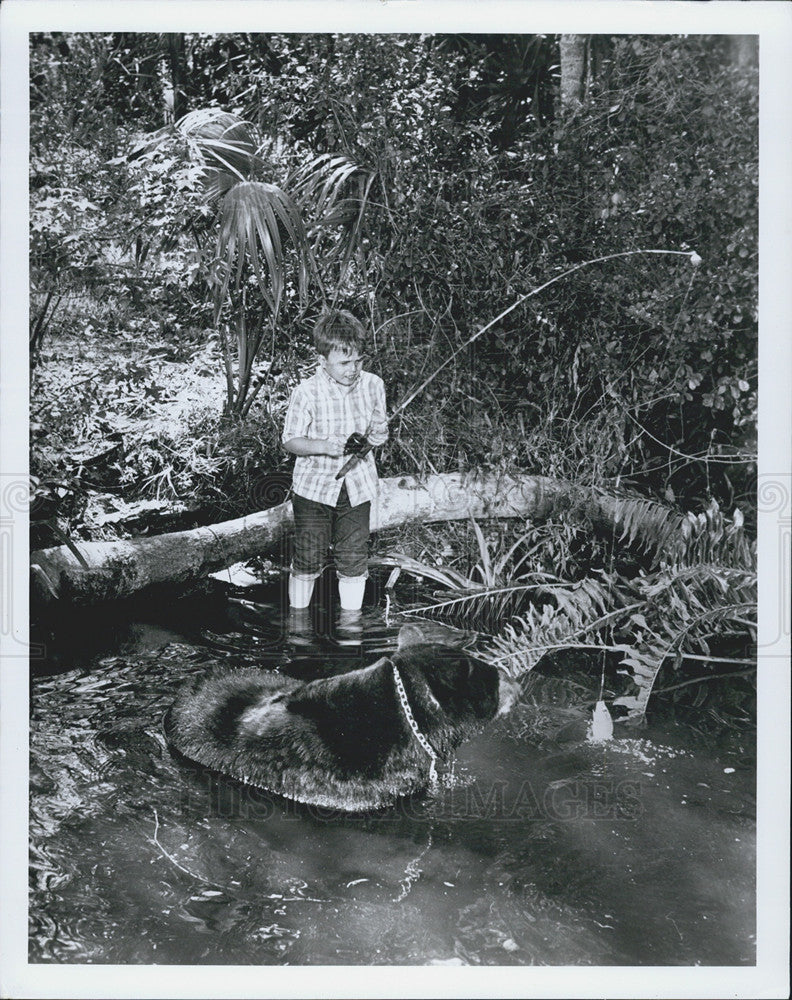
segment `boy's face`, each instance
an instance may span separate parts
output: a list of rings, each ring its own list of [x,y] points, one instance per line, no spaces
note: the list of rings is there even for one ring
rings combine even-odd
[[[360,374],[364,358],[360,353],[354,350],[350,353],[335,347],[328,352],[327,356],[319,355],[320,364],[331,379],[343,386],[351,386],[356,382]]]

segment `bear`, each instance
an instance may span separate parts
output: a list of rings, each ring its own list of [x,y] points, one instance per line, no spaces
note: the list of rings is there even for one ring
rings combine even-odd
[[[184,687],[165,717],[165,739],[180,756],[220,774],[306,805],[351,813],[382,809],[427,787],[434,776],[436,760],[444,761],[463,740],[478,730],[513,700],[513,692],[495,667],[456,647],[426,641],[419,627],[406,625],[400,632],[396,651],[367,667],[305,683],[258,667],[212,674]]]

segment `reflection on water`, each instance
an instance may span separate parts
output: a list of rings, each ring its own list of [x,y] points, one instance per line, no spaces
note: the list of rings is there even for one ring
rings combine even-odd
[[[587,744],[578,686],[534,675],[519,706],[464,746],[437,791],[378,814],[350,818],[298,806],[211,776],[171,758],[160,732],[161,719],[181,682],[218,662],[265,665],[305,679],[355,668],[394,646],[399,624],[387,625],[376,608],[355,629],[303,616],[284,622],[273,593],[255,593],[163,623],[123,626],[112,637],[114,656],[102,655],[101,643],[61,651],[56,674],[37,676],[31,684],[31,962],[266,964],[566,964],[735,965],[755,962],[753,746],[750,735],[705,742],[682,726],[620,732],[608,745]]]

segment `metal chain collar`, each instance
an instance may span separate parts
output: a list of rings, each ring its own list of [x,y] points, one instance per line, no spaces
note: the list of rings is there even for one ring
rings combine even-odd
[[[436,767],[437,755],[426,738],[420,731],[411,711],[403,683],[396,665],[392,662],[394,680],[398,697],[408,724],[419,743],[430,758],[430,766],[429,779],[432,784],[437,783],[437,772]]]

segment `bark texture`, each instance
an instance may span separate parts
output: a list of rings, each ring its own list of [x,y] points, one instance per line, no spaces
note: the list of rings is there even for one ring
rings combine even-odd
[[[582,104],[584,93],[586,42],[585,36],[568,34],[561,34],[559,45],[561,76],[560,94],[562,110],[566,112],[573,111]]]
[[[277,554],[294,524],[290,501],[273,508],[219,524],[156,536],[109,542],[80,543],[78,547],[88,566],[84,567],[66,545],[32,552],[31,558],[31,583],[33,604],[62,603],[83,605],[130,597],[154,585],[192,583],[233,564],[256,556]],[[372,531],[411,523],[487,517],[528,517],[540,521],[576,505],[596,526],[611,527],[619,517],[616,500],[582,493],[570,484],[538,476],[469,478],[454,473],[423,478],[406,476],[380,480],[380,499],[372,508]]]

